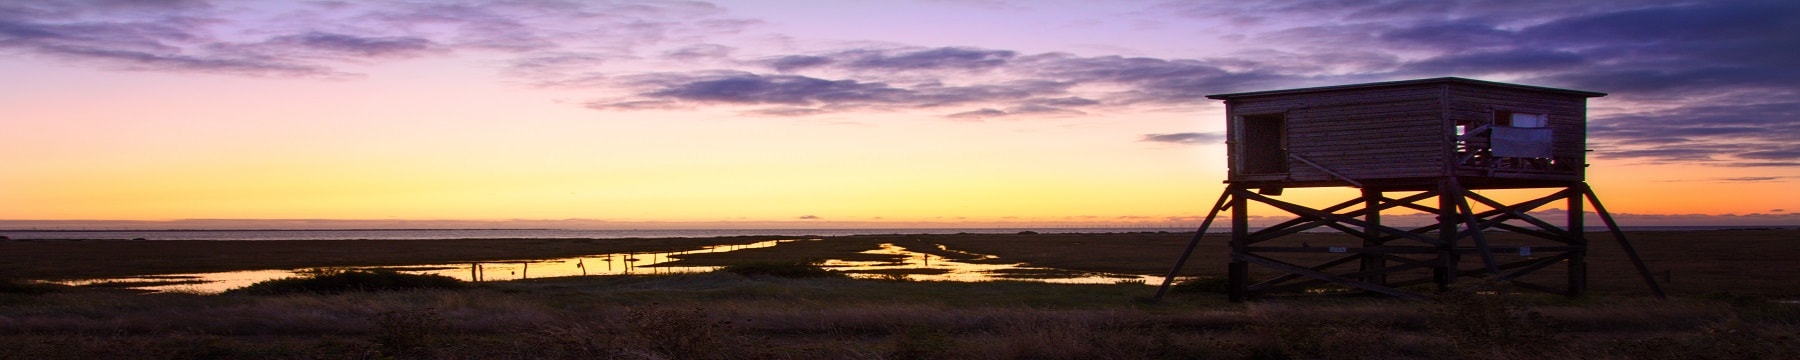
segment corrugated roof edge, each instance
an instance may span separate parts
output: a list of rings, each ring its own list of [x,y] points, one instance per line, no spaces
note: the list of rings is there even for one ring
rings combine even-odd
[[[1208,99],[1226,100],[1249,97],[1273,95],[1369,88],[1437,83],[1459,83],[1512,88],[1526,90],[1550,92],[1587,97],[1604,97],[1606,93],[1545,87],[1488,81],[1454,77],[1433,78],[1369,83],[1302,88],[1260,91],[1220,94],[1206,95]]]

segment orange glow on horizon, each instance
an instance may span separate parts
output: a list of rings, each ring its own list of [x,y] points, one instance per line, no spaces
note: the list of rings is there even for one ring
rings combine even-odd
[[[0,131],[11,135],[0,158],[8,170],[0,174],[0,220],[353,219],[482,220],[570,218],[652,222],[793,221],[951,222],[1114,223],[1196,224],[1225,185],[1224,145],[1141,142],[1146,134],[1223,133],[1222,106],[1209,100],[1178,108],[968,121],[946,117],[957,109],[887,110],[793,118],[749,116],[736,107],[632,111],[598,111],[578,105],[590,94],[566,89],[495,86],[491,77],[467,74],[435,76],[433,70],[476,60],[443,59],[383,67],[385,75],[356,81],[317,81],[177,75],[66,68],[24,69],[0,61],[0,75],[46,85],[42,90],[0,95]],[[1701,163],[1671,164],[1606,159],[1590,156],[1589,181],[1614,213],[1735,215],[1800,212],[1799,169],[1708,166]],[[1348,190],[1291,190],[1286,200],[1309,205],[1330,204],[1353,196]],[[1285,216],[1274,209],[1255,209],[1254,216]],[[103,107],[88,103],[94,97],[108,100]]]

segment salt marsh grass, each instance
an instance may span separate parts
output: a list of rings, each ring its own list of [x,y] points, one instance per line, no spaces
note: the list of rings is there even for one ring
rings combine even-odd
[[[1201,278],[1157,304],[1138,301],[1155,290],[1137,283],[1071,285],[1008,281],[977,283],[743,276],[726,272],[667,275],[564,277],[387,291],[297,292],[277,295],[165,293],[145,294],[105,287],[74,287],[23,281],[5,283],[0,297],[0,358],[41,359],[68,358],[419,358],[446,359],[603,358],[616,359],[721,358],[772,359],[1244,359],[1466,358],[1471,359],[1731,359],[1800,358],[1800,304],[1784,302],[1800,291],[1764,272],[1704,272],[1692,269],[1738,266],[1677,257],[1692,241],[1651,238],[1638,244],[1654,267],[1680,270],[1671,301],[1650,300],[1639,288],[1624,288],[1638,279],[1597,269],[1595,295],[1579,298],[1510,293],[1449,295],[1425,302],[1354,296],[1270,297],[1246,304],[1227,303],[1211,278]],[[924,242],[1071,269],[1127,272],[1181,244],[1182,235],[1141,234],[1128,237],[991,235],[937,237]],[[1783,270],[1795,264],[1770,265],[1795,250],[1778,235],[1748,234],[1745,253],[1728,256]],[[906,239],[870,238],[856,240],[928,247]],[[779,252],[762,251],[756,257],[780,262]],[[1701,282],[1730,276],[1742,279],[1708,285]],[[1216,276],[1198,265],[1193,276]],[[818,244],[855,250],[863,246]]]

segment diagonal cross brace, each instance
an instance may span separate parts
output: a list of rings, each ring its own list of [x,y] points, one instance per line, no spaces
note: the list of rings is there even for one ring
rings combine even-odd
[[[1528,212],[1552,201],[1565,199],[1576,195],[1567,190],[1563,190],[1547,196],[1511,206],[1507,206],[1498,202],[1473,192],[1468,192],[1469,197],[1497,210],[1502,210],[1507,214],[1530,223],[1546,231],[1562,236],[1570,235],[1563,229],[1529,215]]]
[[[1633,247],[1627,240],[1623,232],[1601,203],[1592,189],[1584,183],[1581,183],[1581,190],[1614,236],[1655,296],[1661,299],[1667,299],[1666,295],[1657,283]]]
[[[1203,238],[1218,213],[1223,210],[1233,190],[1228,187],[1221,195],[1186,247],[1152,299],[1153,302],[1160,301],[1166,293],[1181,269],[1199,243]]]
[[[1248,192],[1244,192],[1248,199],[1255,200],[1297,215],[1314,217],[1361,227],[1374,229],[1394,235],[1435,245],[1442,243],[1438,240],[1404,230],[1354,219],[1347,216],[1325,212],[1278,200],[1262,195]]]
[[[1252,244],[1268,240],[1322,226],[1331,226],[1333,220],[1303,215],[1298,218],[1281,223],[1250,234]],[[1419,206],[1415,202],[1435,196],[1434,192],[1428,191],[1402,198],[1397,200],[1383,197],[1380,206],[1360,209],[1338,215],[1348,217],[1355,217],[1396,207],[1405,207],[1414,208]],[[1340,210],[1363,203],[1363,199],[1358,198],[1345,201],[1330,207],[1319,209],[1318,211],[1335,214]],[[1339,230],[1360,237],[1364,235],[1359,231],[1350,230],[1340,227],[1333,227]]]

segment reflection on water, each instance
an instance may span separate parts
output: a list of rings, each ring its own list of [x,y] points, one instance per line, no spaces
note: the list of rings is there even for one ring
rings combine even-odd
[[[685,254],[727,252],[744,249],[764,248],[795,240],[772,240],[748,244],[710,246],[697,250],[656,253],[621,253],[546,260],[490,261],[466,263],[376,267],[353,267],[357,269],[387,269],[410,274],[432,274],[446,276],[465,281],[501,281],[534,278],[594,275],[661,274],[713,271],[717,267],[649,267],[658,264],[671,261],[671,257]],[[165,292],[217,293],[267,280],[300,276],[305,269],[288,270],[262,270],[163,275],[69,281],[63,283],[77,286],[99,285]],[[187,280],[177,282],[170,279]]]
[[[1156,276],[1094,273],[1028,266],[1019,263],[997,264],[961,262],[929,254],[911,251],[893,244],[881,244],[878,249],[861,252],[867,254],[898,255],[903,257],[898,262],[827,260],[823,265],[832,269],[849,273],[852,277],[876,279],[901,279],[925,281],[950,281],[971,282],[1005,280],[1018,280],[1073,284],[1107,284],[1128,281],[1142,280],[1148,283],[1160,283],[1162,277]],[[976,259],[989,260],[997,259],[995,255],[977,254],[947,249],[942,245],[938,245],[938,250],[962,254]]]
[[[104,279],[81,280],[62,282],[69,285],[120,287],[162,292],[216,293],[266,280],[284,278],[297,276],[298,270],[252,270],[225,272],[145,276]]]
[[[500,281],[552,277],[610,275],[693,273],[717,270],[715,266],[658,266],[684,254],[715,253],[775,246],[782,243],[802,240],[772,240],[749,244],[709,246],[698,250],[655,253],[619,253],[546,260],[493,261],[471,263],[376,267],[361,267],[357,269],[385,269],[412,274],[435,274],[467,281]],[[897,255],[901,260],[891,262],[828,260],[822,266],[848,273],[853,277],[866,278],[972,282],[1000,280],[1019,280],[1077,284],[1112,283],[1141,280],[1147,283],[1160,283],[1162,277],[1152,276],[1090,273],[1048,268],[1027,267],[1020,264],[995,264],[962,262],[913,251],[891,244],[881,244],[878,249],[862,252],[869,254]],[[121,287],[160,292],[217,293],[267,280],[300,276],[306,269],[290,270],[264,270],[162,275],[68,281],[68,285]],[[990,262],[998,257],[950,250],[938,245],[939,250]]]

